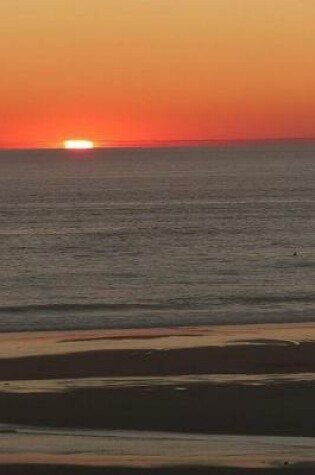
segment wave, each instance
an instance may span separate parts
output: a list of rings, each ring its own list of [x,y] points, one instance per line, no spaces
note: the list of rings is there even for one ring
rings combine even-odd
[[[47,311],[48,312],[73,312],[104,311],[109,310],[107,311],[149,310],[147,311],[161,310],[180,309],[186,306],[182,304],[170,304],[132,303],[92,303],[88,304],[74,303],[54,303],[52,304],[36,304],[22,305],[0,306],[0,313],[30,313]]]
[[[257,305],[280,304],[308,303],[315,303],[315,295],[313,292],[312,294],[294,295],[291,294],[275,295],[255,296],[233,297],[222,298],[222,302],[229,303],[240,304]]]
[[[50,312],[53,313],[68,313],[72,312],[81,313],[109,311],[114,312],[143,311],[156,311],[185,310],[210,310],[214,308],[219,309],[229,308],[235,306],[264,307],[270,305],[314,304],[315,304],[315,293],[296,295],[289,294],[277,295],[235,296],[228,296],[222,297],[212,296],[173,299],[163,303],[143,303],[139,302],[123,303],[107,303],[103,302],[91,303],[47,303],[37,304],[15,305],[0,306],[0,314],[17,314]]]

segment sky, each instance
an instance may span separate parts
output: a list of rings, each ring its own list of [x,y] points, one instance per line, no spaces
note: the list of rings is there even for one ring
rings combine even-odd
[[[1,68],[0,91],[0,146],[53,147],[70,138],[84,138],[94,140],[103,145],[116,143],[185,140],[218,140],[315,137],[315,0],[0,0],[0,50]]]

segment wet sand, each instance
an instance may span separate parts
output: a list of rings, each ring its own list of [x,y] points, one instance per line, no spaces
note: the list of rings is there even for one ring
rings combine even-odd
[[[81,389],[67,391],[38,393],[14,393],[6,392],[0,393],[0,410],[2,423],[64,427],[137,430],[147,430],[225,434],[250,434],[315,436],[314,414],[315,386],[313,382],[303,382],[268,385],[226,384],[193,384],[178,388],[171,386],[151,387],[150,385],[141,387]]]
[[[0,363],[0,423],[67,428],[167,431],[189,433],[298,436],[315,437],[314,415],[315,383],[315,325],[291,325],[286,326],[267,325],[263,326],[223,327],[220,340],[220,327],[204,329],[171,329],[169,337],[149,331],[147,340],[144,332],[70,332],[12,335],[2,334],[0,340],[7,342],[2,348]],[[132,468],[95,468],[43,467],[23,465],[23,457],[17,466],[3,466],[7,462],[14,463],[14,459],[1,459],[0,474],[57,473],[90,473],[133,474]],[[263,469],[202,468],[137,469],[136,473],[165,474],[207,473],[230,474],[282,473],[288,468],[282,460],[278,468]],[[140,381],[120,381],[118,385],[90,386],[89,378],[109,379],[142,377]],[[36,384],[58,379],[60,384],[56,389],[36,389]],[[314,466],[293,468],[291,464],[289,473],[315,473]],[[239,375],[254,375],[254,381],[240,381]],[[22,391],[13,388],[17,381],[24,384]],[[193,380],[177,380],[178,376],[193,376]],[[228,375],[228,381],[218,381],[218,375]],[[281,379],[281,375],[294,375],[294,380]],[[272,377],[264,381],[257,378],[266,374]],[[76,388],[75,382],[80,380],[81,386]],[[302,374],[308,374],[308,380],[303,379]],[[158,378],[154,385],[150,377]],[[35,349],[32,353],[32,337]]]
[[[298,344],[287,343],[281,344],[270,341],[269,343],[246,344],[229,346],[173,349],[161,350],[93,350],[64,354],[21,357],[0,359],[0,380],[44,379],[119,376],[146,376],[169,375],[198,374],[262,374],[285,373],[309,373],[314,372],[315,362],[314,342],[302,342]]]
[[[162,350],[207,347],[218,347],[241,344],[265,344],[292,345],[315,340],[315,328],[314,323],[305,323],[295,324],[287,324],[227,325],[219,326],[134,329],[99,330],[61,331],[37,332],[18,332],[0,333],[0,358],[14,358],[39,355],[51,355],[103,350]]]

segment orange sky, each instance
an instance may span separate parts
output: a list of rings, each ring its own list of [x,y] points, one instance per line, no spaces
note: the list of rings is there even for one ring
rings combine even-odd
[[[1,75],[0,88],[0,145],[39,146],[56,146],[66,138],[79,137],[111,142],[181,139],[233,139],[287,137],[315,137],[315,2],[311,0],[0,0]]]

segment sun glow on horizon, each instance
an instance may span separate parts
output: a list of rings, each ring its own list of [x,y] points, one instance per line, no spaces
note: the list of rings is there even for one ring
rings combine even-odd
[[[76,139],[69,139],[64,141],[64,147],[65,149],[74,150],[80,150],[93,149],[95,146],[94,142],[90,140]]]
[[[96,149],[149,145],[208,140],[264,140],[306,138],[314,139],[315,95],[315,37],[314,32],[315,0],[184,0],[180,1],[82,0],[0,0],[1,65],[2,69],[0,93],[0,148],[43,148],[68,150],[70,156],[89,156]]]

